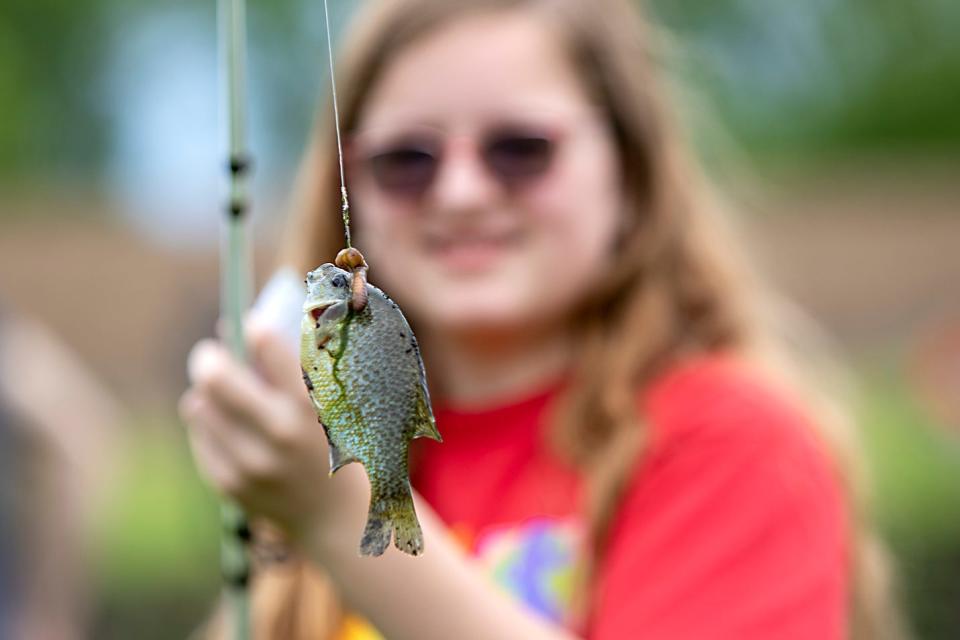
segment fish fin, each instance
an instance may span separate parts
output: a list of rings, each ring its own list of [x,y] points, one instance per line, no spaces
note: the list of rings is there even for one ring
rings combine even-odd
[[[333,304],[324,311],[320,318],[319,323],[325,326],[336,326],[347,317],[349,310],[349,305],[348,301],[340,301]]]
[[[414,426],[412,438],[417,438],[424,437],[432,439],[438,442],[442,442],[442,438],[438,430],[429,402],[429,397],[426,391],[425,385],[422,385],[421,391],[418,395],[418,399],[414,414]]]
[[[332,348],[336,348],[335,346],[327,347],[328,343],[340,336],[342,323],[346,319],[349,312],[349,306],[347,301],[341,301],[333,304],[325,309],[319,319],[315,320],[313,335],[317,349]]]
[[[442,438],[437,428],[435,421],[431,415],[429,419],[419,419],[414,427],[413,438],[419,438],[424,437],[429,438],[438,442],[443,442]]]
[[[315,392],[309,391],[308,390],[308,394],[311,401],[318,416],[322,414],[324,410],[324,408],[319,400],[315,395]],[[323,428],[326,430],[326,427]],[[329,436],[328,439],[329,442]]]
[[[392,536],[395,545],[398,549],[412,556],[419,556],[423,551],[423,538],[421,528],[417,519],[411,494],[408,488],[403,494],[386,497],[379,496],[376,492],[372,495],[368,518],[360,545],[360,556],[381,556],[389,544]]]
[[[351,453],[345,451],[331,442],[329,444],[329,463],[330,469],[329,473],[331,476],[342,467],[350,463],[360,461],[357,457]]]

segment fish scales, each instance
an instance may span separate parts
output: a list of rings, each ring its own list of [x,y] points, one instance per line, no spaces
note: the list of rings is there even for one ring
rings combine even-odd
[[[415,338],[399,307],[377,287],[367,284],[368,303],[360,313],[351,310],[349,303],[353,274],[326,263],[309,274],[307,280],[308,291],[302,323],[301,358],[306,386],[327,436],[331,452],[331,474],[347,463],[358,461],[365,467],[371,487],[371,504],[360,548],[361,555],[381,555],[392,538],[400,550],[417,556],[423,549],[422,533],[414,510],[409,480],[408,454],[410,441],[418,436],[440,440],[430,405],[422,362]]]

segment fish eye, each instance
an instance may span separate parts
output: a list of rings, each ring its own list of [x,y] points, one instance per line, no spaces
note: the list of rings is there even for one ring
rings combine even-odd
[[[331,283],[333,287],[337,288],[346,287],[346,278],[342,274],[338,274],[332,279]]]

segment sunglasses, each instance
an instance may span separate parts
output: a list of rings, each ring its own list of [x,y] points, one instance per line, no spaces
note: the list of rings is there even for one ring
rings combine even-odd
[[[390,196],[411,200],[423,197],[435,182],[445,160],[450,154],[454,140],[438,131],[416,131],[396,136],[389,142],[370,146],[364,151],[362,143],[358,145],[359,168],[370,177],[379,190]],[[507,190],[513,192],[530,185],[548,173],[555,158],[560,136],[556,130],[540,127],[511,125],[492,128],[473,140],[473,149],[488,174]]]

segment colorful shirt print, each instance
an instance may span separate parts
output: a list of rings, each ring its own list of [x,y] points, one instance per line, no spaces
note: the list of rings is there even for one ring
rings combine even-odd
[[[571,600],[574,575],[581,536],[580,527],[571,521],[537,518],[518,527],[489,532],[479,542],[475,555],[488,570],[493,581],[514,597],[545,617],[558,622],[563,620]]]
[[[581,542],[581,527],[572,520],[537,518],[518,526],[489,531],[476,539],[474,554],[494,582],[510,595],[545,617],[559,623],[563,621],[570,603],[578,550]],[[341,629],[337,640],[383,640],[381,636],[372,625],[355,615],[348,615]],[[462,526],[454,526],[453,531],[461,531],[460,540],[470,540]]]

